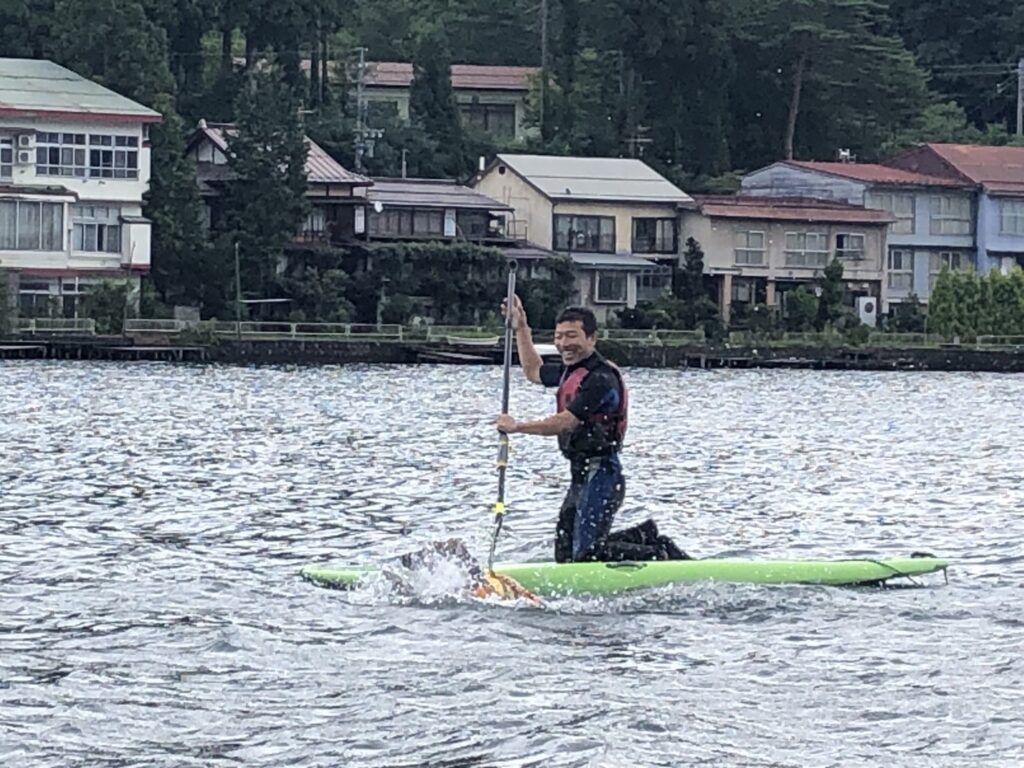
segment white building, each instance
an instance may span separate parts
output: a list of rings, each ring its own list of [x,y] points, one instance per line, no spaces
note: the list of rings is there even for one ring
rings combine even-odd
[[[149,124],[161,121],[161,115],[49,61],[0,58],[0,269],[18,274],[19,312],[26,317],[50,314],[76,317],[79,297],[102,279],[129,280],[137,286],[140,274],[150,270],[150,222],[142,217],[142,201],[150,180]]]

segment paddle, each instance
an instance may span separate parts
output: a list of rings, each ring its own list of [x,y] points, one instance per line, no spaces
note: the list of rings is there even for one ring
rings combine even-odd
[[[512,319],[514,302],[517,262],[511,259],[508,263],[508,275],[506,301],[503,372],[503,385],[501,414],[507,414],[509,407],[513,333]],[[502,431],[499,435],[499,447],[497,460],[498,476],[497,500],[493,507],[495,518],[495,528],[490,548],[487,564],[487,572],[491,574],[497,539],[501,529],[505,512],[505,495],[506,475],[509,453],[509,436]]]
[[[502,598],[524,598],[536,604],[541,604],[539,598],[512,579],[494,572],[493,563],[497,540],[501,530],[506,509],[504,501],[505,497],[506,473],[509,455],[509,436],[502,431],[499,435],[499,446],[497,459],[498,477],[497,499],[493,507],[495,518],[495,526],[484,576],[486,586],[476,594],[483,597],[488,589]],[[509,409],[513,332],[512,320],[515,297],[515,289],[517,262],[511,259],[508,263],[508,280],[507,287],[503,371],[502,414],[507,414]]]

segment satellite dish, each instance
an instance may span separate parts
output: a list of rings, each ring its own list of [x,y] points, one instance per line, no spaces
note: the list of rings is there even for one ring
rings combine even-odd
[[[378,215],[383,211],[383,207],[382,203],[378,200],[379,201],[374,201],[373,205],[373,209]]]

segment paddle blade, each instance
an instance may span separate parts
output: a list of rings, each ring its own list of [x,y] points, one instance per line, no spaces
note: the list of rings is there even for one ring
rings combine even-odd
[[[478,598],[495,597],[506,600],[524,599],[538,606],[542,604],[540,598],[509,577],[498,574],[489,570],[473,590],[473,596]]]

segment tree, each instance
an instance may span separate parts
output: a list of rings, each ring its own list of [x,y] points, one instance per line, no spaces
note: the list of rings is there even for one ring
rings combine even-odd
[[[687,329],[702,327],[710,334],[713,325],[717,323],[717,303],[710,297],[704,275],[704,254],[700,244],[691,236],[687,239],[683,268],[676,276],[674,291],[681,302],[679,317],[681,327]]]
[[[786,311],[784,319],[784,325],[787,331],[796,332],[803,332],[810,331],[815,325],[819,311],[819,302],[816,296],[804,286],[799,287],[785,294],[785,303]]]
[[[426,169],[430,176],[442,176],[461,177],[471,168],[465,153],[464,138],[457,107],[451,85],[450,64],[451,58],[445,38],[436,27],[430,26],[422,33],[418,42],[414,62],[414,76],[410,91],[409,103],[410,117],[414,126],[422,130],[436,146],[433,163]]]
[[[824,269],[822,278],[819,282],[820,292],[818,304],[817,326],[819,330],[823,330],[827,327],[834,324],[841,317],[845,287],[843,280],[843,267],[838,258],[834,258]]]
[[[230,137],[229,165],[236,177],[227,183],[224,201],[227,227],[240,249],[243,290],[264,294],[271,288],[286,244],[292,239],[307,214],[305,161],[307,149],[295,94],[288,89],[280,72],[275,67],[250,73],[235,108],[238,117],[236,129]]]
[[[166,32],[148,18],[141,3],[136,0],[95,0],[85,3],[75,0],[56,0],[50,54],[55,60],[79,74],[93,79],[118,93],[148,106],[156,104],[160,94],[174,94],[174,81],[168,64],[167,53],[168,49]]]
[[[781,140],[782,157],[791,160],[795,155],[800,117],[809,96],[821,106],[821,117],[834,127],[841,116],[851,129],[848,134],[864,136],[866,131],[889,132],[922,108],[927,101],[926,78],[898,38],[888,33],[884,8],[870,0],[769,0],[755,3],[741,33],[748,39],[756,41],[763,53],[762,65],[780,73],[787,81],[777,83],[787,105]],[[850,142],[860,149],[871,142]]]
[[[152,276],[161,300],[166,303],[200,301],[202,289],[197,280],[200,272],[198,263],[204,259],[206,249],[200,226],[201,206],[193,165],[184,155],[184,134],[182,120],[177,114],[170,97],[162,94],[155,107],[163,113],[163,123],[151,127],[152,169],[149,189],[145,195],[144,212],[153,222],[152,259]]]

